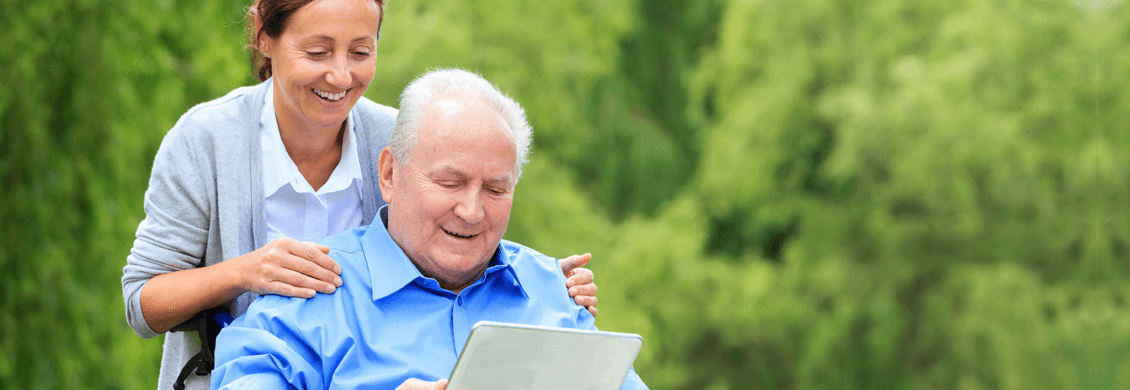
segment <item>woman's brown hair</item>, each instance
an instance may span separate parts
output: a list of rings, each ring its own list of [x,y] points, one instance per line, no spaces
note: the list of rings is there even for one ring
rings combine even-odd
[[[257,75],[260,81],[264,81],[271,76],[271,59],[266,57],[259,49],[259,38],[263,33],[272,38],[278,38],[284,31],[291,16],[298,10],[315,0],[256,0],[248,9],[246,26],[248,37],[248,47],[251,52],[252,64],[257,70]],[[384,16],[384,0],[373,0],[380,9],[378,24],[378,40]]]

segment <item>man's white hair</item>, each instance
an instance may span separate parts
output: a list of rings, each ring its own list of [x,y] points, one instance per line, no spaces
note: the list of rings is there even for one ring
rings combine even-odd
[[[436,97],[454,95],[461,99],[474,99],[493,109],[507,121],[510,129],[510,137],[515,147],[516,153],[515,180],[521,176],[522,169],[527,161],[532,137],[532,129],[527,121],[523,108],[492,84],[477,74],[461,69],[436,69],[422,75],[410,83],[401,94],[398,116],[388,144],[395,158],[403,164],[410,162],[411,153],[418,141],[418,131],[424,116],[423,109]]]

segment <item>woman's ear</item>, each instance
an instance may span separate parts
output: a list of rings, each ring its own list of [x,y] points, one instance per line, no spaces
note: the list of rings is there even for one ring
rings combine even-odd
[[[254,27],[255,41],[258,49],[265,57],[270,58],[271,56],[270,51],[274,41],[267,35],[262,32],[262,19],[259,13],[253,8],[252,14],[253,14]],[[257,7],[258,3],[257,1],[253,7]]]
[[[274,45],[274,40],[270,37],[265,34],[260,34],[258,41],[258,49],[266,58],[270,59],[273,55],[272,49]]]

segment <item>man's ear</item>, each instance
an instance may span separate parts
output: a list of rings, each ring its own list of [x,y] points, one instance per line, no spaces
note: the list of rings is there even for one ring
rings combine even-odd
[[[393,200],[394,185],[393,176],[394,166],[396,162],[395,158],[392,153],[390,147],[385,147],[381,152],[379,157],[378,174],[379,189],[385,202],[391,204]]]

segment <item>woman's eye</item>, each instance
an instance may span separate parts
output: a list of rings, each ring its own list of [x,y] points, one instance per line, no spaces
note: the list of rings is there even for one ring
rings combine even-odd
[[[354,56],[362,59],[370,57],[372,54],[369,52],[353,52]]]
[[[311,51],[306,53],[308,54],[308,55],[315,58],[319,58],[324,56],[328,54],[328,52],[322,51]]]

